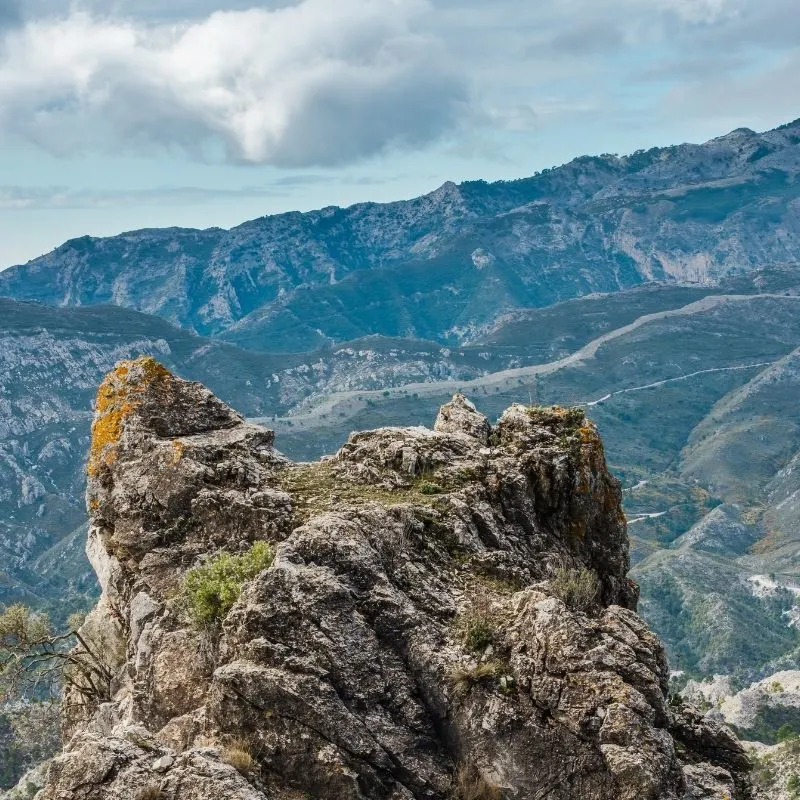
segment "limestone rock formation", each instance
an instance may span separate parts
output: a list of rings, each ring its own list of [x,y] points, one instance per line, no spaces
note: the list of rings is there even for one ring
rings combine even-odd
[[[578,410],[510,408],[494,428],[459,396],[442,411],[436,430],[391,428],[354,434],[336,456],[313,464],[293,464],[274,449],[272,432],[250,425],[199,385],[180,381],[150,359],[120,364],[100,388],[89,468],[88,504],[92,515],[88,551],[102,583],[103,597],[82,631],[105,660],[109,682],[100,695],[73,690],[65,697],[65,751],[54,761],[39,800],[179,798],[183,800],[314,798],[321,800],[427,800],[500,798],[561,800],[751,798],[747,759],[732,733],[688,709],[667,703],[668,668],[661,644],[636,614],[637,588],[628,578],[627,533],[618,483],[606,469],[602,444],[593,425]],[[216,617],[201,624],[186,604],[187,573],[199,564],[229,564],[258,542],[268,542],[275,556]]]
[[[485,415],[479,413],[473,404],[461,394],[457,393],[451,402],[446,404],[441,408],[434,426],[434,431],[446,433],[463,433],[478,440],[487,445],[491,431],[491,426]]]

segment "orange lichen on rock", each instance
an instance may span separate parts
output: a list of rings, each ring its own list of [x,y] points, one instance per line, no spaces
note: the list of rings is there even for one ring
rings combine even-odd
[[[599,435],[596,429],[592,424],[585,423],[577,430],[580,436],[583,444],[592,444],[601,443]]]
[[[117,458],[118,444],[123,432],[125,419],[136,409],[140,402],[140,396],[153,381],[170,375],[169,371],[151,357],[145,357],[132,361],[121,362],[108,374],[99,388],[96,400],[96,414],[92,429],[92,439],[87,470],[90,477],[96,477],[103,466],[111,466]]]
[[[183,457],[185,450],[185,445],[181,441],[176,439],[172,441],[173,451],[172,463],[175,465],[179,463]]]

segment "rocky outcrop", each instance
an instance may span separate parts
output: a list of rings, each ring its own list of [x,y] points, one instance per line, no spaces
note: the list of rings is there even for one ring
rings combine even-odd
[[[100,388],[89,467],[88,503],[92,517],[88,550],[104,590],[82,633],[103,655],[109,685],[99,695],[74,690],[64,699],[67,746],[53,764],[40,800],[91,798],[317,798],[324,800],[539,798],[554,800],[750,798],[747,759],[729,731],[667,701],[668,668],[661,644],[636,614],[637,588],[628,578],[627,538],[618,482],[608,473],[597,430],[576,410],[511,407],[494,428],[462,397],[443,409],[435,430],[390,428],[354,434],[335,456],[313,464],[293,464],[274,449],[272,432],[248,424],[201,386],[179,380],[149,359],[119,365]],[[215,618],[200,621],[187,602],[187,572],[202,563],[229,565],[259,542],[268,542],[274,557]]]
[[[434,427],[435,431],[445,433],[462,433],[476,439],[483,444],[488,444],[491,431],[491,426],[485,415],[479,413],[474,405],[466,397],[459,393],[454,396],[452,401],[442,406],[437,417]]]

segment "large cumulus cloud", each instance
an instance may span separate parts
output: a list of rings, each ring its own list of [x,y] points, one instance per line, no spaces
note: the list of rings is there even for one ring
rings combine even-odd
[[[680,119],[687,134],[717,132],[734,123],[766,127],[793,116],[800,22],[795,0],[556,0],[550,3],[509,0],[143,0],[77,0],[82,10],[63,15],[64,0],[24,0],[25,23],[20,18],[18,0],[0,0],[0,138],[14,136],[60,154],[139,150],[149,154],[157,144],[199,157],[289,167],[344,165],[385,151],[425,149],[446,134],[450,153],[528,164],[531,142],[551,136],[574,141],[575,152],[596,150],[592,126],[609,130],[605,148],[637,126],[642,132],[636,146],[664,140],[657,132]]]
[[[97,148],[176,147],[204,156],[221,149],[230,160],[284,166],[337,165],[395,147],[417,147],[434,140],[456,124],[467,97],[465,83],[444,59],[442,42],[422,31],[429,5],[423,0],[305,0],[289,8],[215,12],[206,18],[179,26],[102,18],[80,10],[60,18],[42,18],[5,32],[0,71],[0,131],[28,139],[51,151],[64,154]]]

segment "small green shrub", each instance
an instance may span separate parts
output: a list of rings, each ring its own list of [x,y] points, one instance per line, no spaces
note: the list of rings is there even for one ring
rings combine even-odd
[[[457,616],[453,622],[454,629],[463,645],[467,650],[481,654],[490,645],[497,647],[502,644],[502,630],[503,616],[493,604],[490,597],[484,593],[478,593],[470,600],[470,606]]]
[[[46,614],[33,611],[22,604],[18,603],[6,608],[0,616],[0,645],[3,649],[22,646],[33,646],[38,643],[49,638],[52,634],[52,628],[49,618]]]
[[[270,566],[274,557],[271,547],[265,542],[260,541],[253,544],[250,550],[240,555],[224,553],[208,563],[190,570],[184,578],[182,593],[186,608],[193,621],[200,627],[207,627],[219,624],[237,600],[245,582],[254,578],[262,571]]]
[[[793,726],[789,723],[785,723],[776,731],[776,739],[779,743],[797,739],[798,735]]]
[[[465,647],[469,650],[475,652],[482,652],[490,645],[494,643],[497,625],[495,621],[487,616],[477,615],[470,615],[462,619],[463,629],[463,642]]]
[[[800,797],[800,777],[796,773],[792,773],[789,777],[787,781],[786,788],[787,790],[793,798]]]
[[[557,568],[553,577],[550,581],[550,587],[554,594],[558,597],[572,610],[586,612],[594,606],[598,599],[601,587],[596,575],[593,571],[584,567],[576,569],[563,565]]]
[[[755,785],[762,790],[771,790],[776,781],[777,773],[771,758],[768,756],[760,756],[753,754],[752,759],[753,767],[752,774]]]
[[[442,488],[438,485],[434,483],[427,481],[423,481],[419,486],[419,493],[423,495],[430,495],[439,494],[442,492]]]

